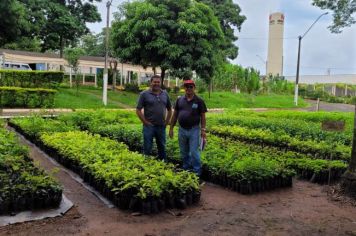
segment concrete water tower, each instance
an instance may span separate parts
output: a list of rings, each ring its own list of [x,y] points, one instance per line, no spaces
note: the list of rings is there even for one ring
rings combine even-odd
[[[267,75],[271,74],[273,75],[277,75],[277,74],[281,76],[283,75],[283,42],[284,24],[284,20],[285,18],[283,14],[279,12],[275,13],[274,13],[269,16],[269,35],[268,46],[267,69]]]

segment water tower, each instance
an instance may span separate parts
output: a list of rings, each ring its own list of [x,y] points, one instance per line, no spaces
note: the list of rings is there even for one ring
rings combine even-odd
[[[283,75],[283,40],[284,26],[284,22],[285,18],[283,14],[279,12],[275,13],[274,13],[269,16],[269,35],[268,46],[267,69],[267,75],[271,74],[272,75]]]

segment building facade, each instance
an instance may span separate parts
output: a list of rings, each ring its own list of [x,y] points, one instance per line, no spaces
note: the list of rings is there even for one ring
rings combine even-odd
[[[0,53],[1,63],[9,62],[24,63],[29,64],[33,70],[39,70],[56,71],[60,70],[60,67],[63,66],[66,74],[72,75],[73,72],[67,61],[63,58],[56,54],[44,53],[31,52],[14,50],[4,49],[0,49]],[[118,79],[118,84],[125,84],[130,82],[133,73],[137,74],[138,82],[139,84],[154,74],[153,68],[151,67],[143,68],[142,66],[125,63],[120,63],[119,60],[115,59],[118,63],[117,64],[117,69],[120,73],[121,76]],[[104,69],[105,59],[104,57],[82,56],[79,60],[79,71],[78,71],[83,78],[83,84],[87,83],[86,82],[86,77],[95,77],[95,85],[97,81],[97,74]],[[160,68],[156,68],[156,73],[159,74],[161,73]],[[115,58],[109,58],[109,62],[114,59]],[[108,68],[110,68],[110,63],[108,63]]]

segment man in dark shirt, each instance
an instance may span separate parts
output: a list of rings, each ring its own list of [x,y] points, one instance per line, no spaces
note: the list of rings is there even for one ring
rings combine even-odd
[[[144,155],[151,155],[153,143],[153,138],[155,138],[157,146],[159,159],[166,160],[166,152],[165,148],[166,142],[166,126],[169,122],[171,117],[172,112],[170,99],[166,91],[161,90],[161,77],[157,75],[153,75],[151,79],[150,89],[145,91],[141,92],[136,109],[136,113],[139,118],[143,124],[143,136],[144,140],[143,151]],[[144,114],[142,111],[143,108]]]
[[[185,96],[178,98],[175,105],[170,128],[169,135],[171,139],[173,136],[173,129],[178,119],[179,125],[180,125],[178,135],[180,150],[180,154],[183,161],[183,169],[187,170],[191,170],[199,176],[201,175],[201,165],[199,148],[200,138],[206,140],[206,119],[205,114],[207,110],[205,103],[202,99],[195,94],[195,85],[194,81],[190,80],[185,80],[184,83],[185,92]]]

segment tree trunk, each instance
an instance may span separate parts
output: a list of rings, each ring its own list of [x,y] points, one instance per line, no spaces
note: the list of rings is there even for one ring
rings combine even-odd
[[[65,45],[64,39],[61,35],[60,38],[60,58],[63,58],[63,53]],[[60,71],[64,71],[64,66],[62,65],[60,65]]]
[[[112,86],[114,92],[116,89],[116,82],[117,72],[116,67],[113,71],[113,79]]]
[[[355,197],[356,197],[356,106],[355,104],[354,124],[353,136],[353,140],[351,158],[348,169],[347,170],[344,174],[343,176],[341,185],[343,189],[344,189],[346,193]]]
[[[212,89],[212,80],[210,80],[209,83],[209,91],[208,89],[209,93],[209,96],[208,96],[210,100]]]
[[[164,81],[166,69],[161,68],[161,86],[163,89],[164,85]]]

